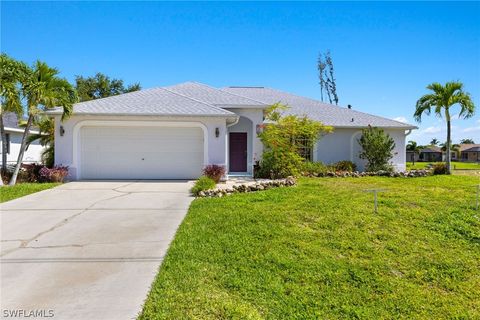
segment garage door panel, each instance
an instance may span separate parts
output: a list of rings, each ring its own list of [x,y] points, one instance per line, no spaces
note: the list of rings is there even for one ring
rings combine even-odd
[[[190,179],[197,178],[200,174],[203,166],[204,150],[203,132],[201,128],[195,127],[178,128],[174,127],[83,127],[80,134],[81,174],[82,179]]]

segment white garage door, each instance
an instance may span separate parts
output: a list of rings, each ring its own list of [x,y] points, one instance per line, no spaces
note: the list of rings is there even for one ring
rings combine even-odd
[[[196,127],[82,127],[80,134],[80,175],[82,179],[192,179],[200,176],[203,165],[204,142],[202,128]]]

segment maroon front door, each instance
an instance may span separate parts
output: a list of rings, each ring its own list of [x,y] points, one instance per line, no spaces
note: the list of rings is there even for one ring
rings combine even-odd
[[[247,172],[247,133],[233,133],[233,132],[229,134],[229,172]]]

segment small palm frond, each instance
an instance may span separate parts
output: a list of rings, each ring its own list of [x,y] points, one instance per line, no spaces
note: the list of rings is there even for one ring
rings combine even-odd
[[[58,70],[50,67],[43,62],[37,61],[34,66],[34,70],[28,82],[24,88],[25,95],[27,98],[29,109],[29,113],[34,115],[46,109],[50,109],[56,107],[63,107],[62,121],[72,113],[73,104],[78,101],[77,93],[73,86],[65,79],[58,77]]]
[[[42,146],[53,145],[54,143],[54,120],[48,117],[43,116],[39,118],[36,118],[34,123],[39,129],[39,134],[32,134],[28,136],[27,140],[27,144],[30,144],[39,139],[39,141]]]
[[[426,94],[419,99],[416,104],[416,109],[414,114],[414,118],[416,122],[421,122],[421,118],[423,114],[430,115],[432,107],[436,106],[438,102],[438,96],[434,94]]]
[[[467,92],[460,92],[462,93],[457,93],[452,99],[452,101],[455,105],[455,103],[459,104],[461,109],[459,115],[459,117],[464,119],[471,118],[475,113],[475,107],[472,99],[469,93]]]

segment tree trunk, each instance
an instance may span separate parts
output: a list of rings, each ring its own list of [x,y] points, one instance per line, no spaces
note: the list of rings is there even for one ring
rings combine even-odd
[[[26,147],[27,138],[32,124],[33,122],[33,115],[29,115],[29,116],[22,139],[16,166],[15,167],[13,174],[9,183],[11,186],[16,184],[17,177],[22,164],[24,154]]]
[[[7,146],[6,135],[3,120],[3,113],[1,113],[0,116],[0,131],[2,146],[2,164],[1,168],[0,185],[3,185],[3,177],[6,173],[7,169]]]
[[[447,174],[451,174],[451,151],[450,153],[451,145],[451,123],[450,118],[447,113],[447,135],[446,158]]]

